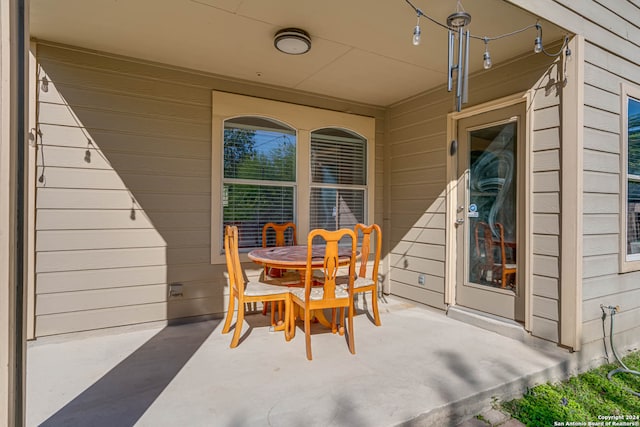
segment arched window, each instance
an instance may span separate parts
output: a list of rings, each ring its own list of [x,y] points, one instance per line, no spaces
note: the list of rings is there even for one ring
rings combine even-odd
[[[222,207],[223,213],[223,225],[238,225],[241,230],[240,248],[251,248],[261,246],[262,226],[268,222],[295,222],[296,146],[296,131],[283,123],[270,119],[253,116],[244,116],[226,120],[224,124],[223,147],[224,154]]]
[[[375,198],[375,118],[218,91],[213,91],[212,96],[211,261],[215,264],[225,263],[223,244],[224,226],[230,224],[239,225],[241,259],[247,260],[245,253],[262,245],[261,229],[266,222],[295,222],[299,243],[304,244],[309,231],[315,228],[331,229],[352,228],[357,222],[372,223]]]

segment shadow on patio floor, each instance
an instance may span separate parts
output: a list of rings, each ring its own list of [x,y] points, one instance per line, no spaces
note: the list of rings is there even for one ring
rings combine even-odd
[[[78,425],[98,427],[125,427],[134,425],[170,383],[216,327],[220,321],[199,322],[188,329],[180,326],[167,326],[146,342],[97,381],[41,424],[42,427],[74,426]]]

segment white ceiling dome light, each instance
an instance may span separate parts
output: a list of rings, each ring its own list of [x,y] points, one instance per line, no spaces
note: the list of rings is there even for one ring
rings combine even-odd
[[[286,28],[276,32],[274,39],[274,46],[281,52],[293,55],[298,55],[303,54],[309,51],[311,47],[311,39],[308,33],[303,30],[295,28]]]

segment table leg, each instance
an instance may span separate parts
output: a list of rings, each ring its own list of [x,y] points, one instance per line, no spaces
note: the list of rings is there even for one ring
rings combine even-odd
[[[323,310],[319,309],[320,310],[315,310],[313,311],[313,315],[317,321],[321,324],[326,327],[331,328],[331,324],[326,318]]]
[[[320,309],[316,310],[312,310],[311,313],[312,317],[311,321],[317,321],[321,324],[326,327],[331,328],[331,324],[326,318],[323,310]],[[298,318],[304,321],[304,312],[305,311],[296,306],[295,311],[294,318]]]

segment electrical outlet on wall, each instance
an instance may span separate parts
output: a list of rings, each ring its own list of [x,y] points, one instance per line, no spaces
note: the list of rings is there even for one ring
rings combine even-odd
[[[418,284],[421,285],[425,285],[425,275],[423,274],[419,274],[418,279]]]
[[[169,285],[169,297],[182,297],[183,295],[183,285],[180,283],[173,283]]]

